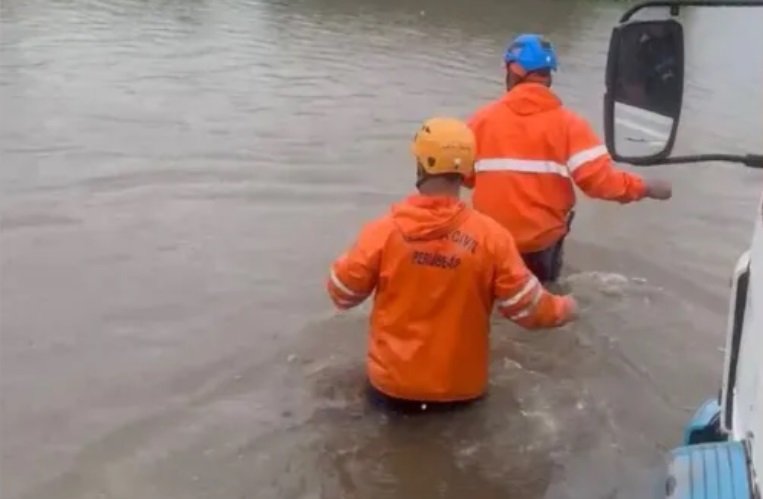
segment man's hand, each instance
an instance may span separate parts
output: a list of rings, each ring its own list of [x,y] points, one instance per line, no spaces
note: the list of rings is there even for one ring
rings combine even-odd
[[[658,200],[666,200],[672,198],[672,186],[670,182],[666,180],[657,179],[653,180],[645,180],[646,188],[646,192],[645,197]]]
[[[570,295],[567,295],[562,297],[564,305],[564,311],[562,315],[563,318],[560,325],[568,323],[576,320],[579,316],[579,307],[576,300]]]

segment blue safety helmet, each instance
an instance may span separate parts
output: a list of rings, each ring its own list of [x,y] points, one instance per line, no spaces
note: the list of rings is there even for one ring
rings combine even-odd
[[[544,39],[541,35],[535,34],[521,34],[515,38],[507,48],[504,59],[506,64],[516,63],[527,72],[530,72],[547,69],[552,70],[557,70],[557,57],[554,49],[551,43]]]

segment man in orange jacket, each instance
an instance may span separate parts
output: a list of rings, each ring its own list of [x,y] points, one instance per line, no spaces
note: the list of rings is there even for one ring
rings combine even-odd
[[[333,263],[327,283],[328,294],[339,309],[347,309],[358,305],[375,291],[370,327],[367,367],[372,399],[388,408],[401,411],[447,408],[480,398],[487,388],[490,317],[494,302],[505,317],[526,328],[548,328],[562,325],[573,319],[577,306],[571,297],[550,295],[524,265],[510,234],[493,220],[467,207],[459,198],[463,178],[473,171],[475,143],[473,134],[465,123],[451,118],[434,118],[424,123],[415,137],[412,148],[417,164],[417,193],[392,206],[391,211],[366,225],[351,248]]]
[[[537,34],[523,34],[514,40],[505,53],[507,91],[504,96],[479,110],[468,123],[475,134],[477,144],[475,174],[466,179],[465,185],[473,189],[473,205],[476,210],[489,216],[511,232],[526,264],[543,283],[556,281],[561,270],[563,241],[570,228],[575,201],[574,184],[590,197],[626,203],[648,198],[664,200],[672,196],[671,186],[667,181],[648,180],[615,168],[606,148],[588,123],[577,114],[563,106],[561,101],[551,90],[551,72],[557,68],[556,54],[551,44]]]

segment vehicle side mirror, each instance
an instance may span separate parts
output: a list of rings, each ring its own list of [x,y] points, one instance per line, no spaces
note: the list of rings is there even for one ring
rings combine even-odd
[[[674,146],[681,112],[684,83],[684,42],[682,25],[672,19],[663,20],[635,21],[622,24],[614,28],[611,37],[606,72],[606,91],[604,101],[604,120],[606,145],[614,160],[634,164],[646,164],[669,156]]]

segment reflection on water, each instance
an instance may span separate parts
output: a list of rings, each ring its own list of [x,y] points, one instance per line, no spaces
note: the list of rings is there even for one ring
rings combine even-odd
[[[660,172],[676,181],[676,198],[669,203],[622,207],[582,201],[568,252],[568,288],[579,296],[586,312],[579,324],[557,331],[528,333],[495,319],[490,397],[472,410],[436,418],[391,419],[367,407],[363,398],[366,319],[362,310],[341,316],[331,313],[321,285],[329,262],[352,239],[359,225],[413,188],[407,141],[420,120],[435,112],[464,116],[501,92],[500,55],[507,39],[519,30],[545,31],[558,44],[562,65],[555,88],[598,126],[607,38],[620,6],[551,0],[516,5],[503,2],[300,1],[14,0],[2,2],[0,104],[9,119],[0,121],[3,203],[1,265],[2,497],[17,498],[251,497],[264,498],[492,497],[553,498],[645,497],[661,452],[677,442],[681,423],[696,403],[717,391],[729,269],[748,236],[760,186],[759,173],[715,166],[678,168]],[[725,82],[726,72],[690,77],[685,136],[679,145],[691,150],[717,143],[759,149],[760,124],[746,113],[761,96],[749,91],[741,101]],[[704,46],[727,25],[700,15],[686,15],[688,37]],[[734,64],[734,78],[760,89],[760,70]],[[717,91],[729,105],[708,102],[707,93]],[[697,48],[698,61],[711,51]]]

